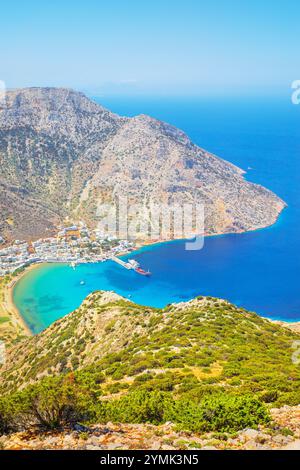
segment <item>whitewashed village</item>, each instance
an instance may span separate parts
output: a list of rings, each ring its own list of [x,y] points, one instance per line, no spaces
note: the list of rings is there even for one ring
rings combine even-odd
[[[50,263],[54,262],[69,263],[73,266],[80,263],[97,262],[109,259],[114,256],[128,252],[134,249],[134,243],[127,240],[119,240],[113,236],[109,236],[98,230],[89,230],[85,224],[81,222],[77,224],[67,227],[60,227],[59,231],[56,236],[51,237],[29,242],[20,240],[15,240],[13,244],[9,246],[4,246],[0,251],[0,276],[12,273],[31,264],[40,263]],[[6,241],[0,238],[0,248]]]

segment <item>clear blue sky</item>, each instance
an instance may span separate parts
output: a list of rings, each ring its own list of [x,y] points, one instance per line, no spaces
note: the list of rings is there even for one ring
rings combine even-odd
[[[28,86],[67,86],[98,94],[152,93],[159,94],[202,94],[214,92],[276,92],[290,88],[291,81],[300,78],[300,2],[296,0],[114,0],[51,1],[12,0],[1,3],[0,44],[0,80],[4,80],[9,88]]]

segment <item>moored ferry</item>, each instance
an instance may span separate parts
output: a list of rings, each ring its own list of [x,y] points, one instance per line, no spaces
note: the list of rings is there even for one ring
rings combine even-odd
[[[142,275],[149,276],[151,275],[151,273],[148,269],[148,271],[146,271],[140,267],[136,267],[135,269],[135,273],[136,271],[137,273]]]

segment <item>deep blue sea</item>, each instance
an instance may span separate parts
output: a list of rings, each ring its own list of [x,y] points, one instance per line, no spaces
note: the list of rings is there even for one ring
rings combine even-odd
[[[196,98],[100,98],[99,102],[113,111],[128,116],[144,113],[168,122],[184,130],[197,144],[248,171],[246,177],[251,181],[262,184],[276,193],[289,204],[275,225],[266,229],[244,234],[218,236],[206,238],[204,248],[199,251],[186,251],[182,240],[145,248],[134,254],[134,258],[153,273],[149,279],[128,271],[111,262],[77,266],[75,270],[65,265],[48,265],[32,271],[25,275],[15,288],[14,301],[33,331],[38,332],[60,317],[77,308],[88,293],[101,289],[113,290],[141,304],[161,307],[171,302],[186,300],[198,295],[209,295],[228,299],[234,303],[268,317],[290,321],[300,320],[300,206],[300,106],[292,105],[288,95],[284,97],[248,98],[243,97],[206,99]]]

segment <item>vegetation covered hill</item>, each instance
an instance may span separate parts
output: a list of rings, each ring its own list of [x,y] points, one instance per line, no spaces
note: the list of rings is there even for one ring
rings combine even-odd
[[[143,203],[154,202],[168,204],[194,201],[205,206],[206,221],[205,226],[206,233],[236,232],[264,227],[273,223],[284,206],[283,201],[263,187],[246,181],[243,177],[243,171],[193,144],[183,132],[167,124],[144,115],[131,118],[124,118],[112,113],[90,100],[81,93],[66,89],[54,88],[29,88],[7,92],[4,105],[0,109],[0,235],[7,240],[40,238],[52,234],[57,226],[67,218],[85,220],[91,227],[97,223],[96,210],[98,202],[111,202],[116,195],[127,195],[131,203]],[[139,221],[143,219],[142,212]]]
[[[161,310],[137,305],[113,293],[97,292],[88,297],[79,309],[59,320],[43,332],[31,338],[21,340],[8,351],[7,360],[1,371],[1,388],[3,397],[0,406],[3,430],[13,423],[17,427],[22,423],[37,423],[51,427],[74,420],[85,420],[95,422],[150,422],[157,424],[172,420],[183,428],[195,431],[230,431],[269,422],[268,406],[295,405],[300,404],[300,369],[292,360],[294,341],[299,339],[298,334],[222,300],[206,297],[197,298],[188,302],[170,305]]]
[[[21,388],[40,379],[44,376],[55,375],[89,367],[103,374],[106,392],[135,388],[171,390],[181,393],[202,393],[203,387],[207,386],[218,389],[224,386],[226,390],[265,393],[275,389],[281,397],[298,389],[300,382],[300,369],[292,362],[293,342],[300,337],[291,331],[223,300],[205,297],[170,305],[163,309],[156,309],[135,304],[111,292],[96,292],[88,297],[78,309],[56,322],[40,334],[25,339],[8,349],[6,363],[2,368],[0,377],[2,390]]]

